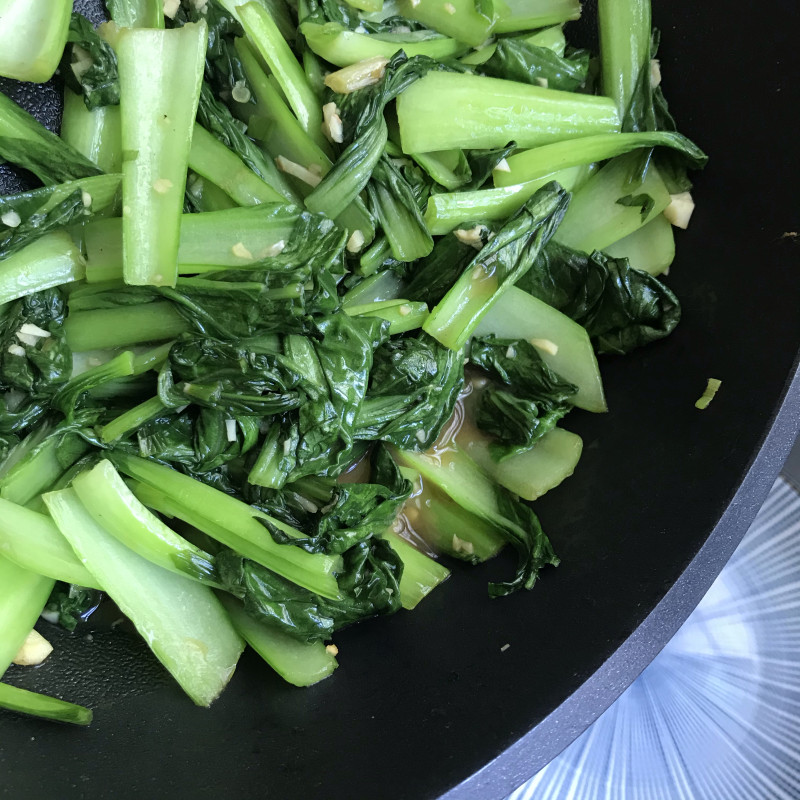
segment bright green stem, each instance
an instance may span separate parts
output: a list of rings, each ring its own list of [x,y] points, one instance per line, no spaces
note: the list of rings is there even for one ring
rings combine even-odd
[[[71,237],[65,231],[55,231],[42,236],[3,260],[0,272],[0,305],[21,297],[46,289],[82,279],[85,274],[85,263]]]
[[[240,206],[250,206],[262,203],[286,202],[280,193],[252,171],[234,152],[230,150],[215,137],[199,125],[195,123],[188,163],[190,168],[222,189]]]
[[[221,693],[231,677],[244,646],[222,607],[210,588],[156,566],[126,547],[96,523],[73,490],[67,489],[45,495],[45,501],[53,519],[82,561],[124,614],[131,620],[157,657],[196,704],[207,707]]]
[[[329,146],[320,144],[306,132],[268,79],[246,39],[237,39],[235,45],[237,53],[241,60],[249,84],[257,103],[257,109],[248,122],[250,135],[260,140],[271,155],[275,157],[282,155],[292,161],[306,167],[317,166],[324,174],[330,170],[332,163],[327,154],[329,150]]]
[[[679,149],[686,152],[699,169],[708,161],[705,154],[685,137],[676,132],[668,131],[604,134],[546,145],[512,155],[507,160],[509,171],[493,171],[494,186],[501,187],[538,179],[555,171],[606,160],[640,149],[660,146]]]
[[[344,310],[350,316],[358,316],[377,317],[389,322],[389,336],[407,332],[422,327],[429,315],[428,307],[424,302],[393,299],[356,305],[345,306]]]
[[[476,255],[453,286],[431,312],[423,327],[426,332],[451,349],[458,350],[464,346],[484,316],[502,296],[531,266],[540,248],[547,242],[563,216],[569,200],[565,192],[555,185],[547,184],[553,189],[542,188],[529,202],[516,218]],[[524,257],[504,258],[497,255],[502,247],[515,247],[520,239],[526,240]]]
[[[391,258],[391,248],[387,239],[384,235],[380,235],[368,249],[364,251],[359,260],[359,267],[358,272],[364,276],[371,276],[381,268],[387,260]]]
[[[108,105],[89,110],[81,96],[65,88],[61,130],[61,138],[78,152],[100,167],[106,173],[120,173],[122,166],[121,123],[120,107]]]
[[[46,213],[68,198],[77,190],[81,190],[89,196],[92,213],[107,210],[118,197],[121,184],[121,173],[105,175],[98,175],[65,182],[61,184],[42,187],[12,195],[0,196],[0,214],[13,210],[17,212],[24,221],[35,213]]]
[[[347,29],[337,23],[322,24],[307,22],[300,25],[300,29],[312,50],[323,59],[340,67],[345,67],[363,60],[381,56],[389,59],[397,52],[402,49],[409,58],[418,55],[424,55],[438,60],[457,57],[466,51],[470,45],[452,38],[442,37],[421,37],[412,33],[404,34],[386,34],[379,36],[359,33]]]
[[[450,575],[450,571],[440,563],[420,552],[413,546],[392,531],[387,531],[381,536],[390,542],[391,546],[400,557],[404,566],[399,586],[402,604],[405,609],[412,610],[435,588],[446,580]]]
[[[163,0],[108,0],[107,5],[109,13],[114,22],[122,28],[164,28]]]
[[[98,174],[99,168],[46,128],[4,94],[0,91],[0,157],[12,163],[18,163],[31,171],[45,184],[54,184]]]
[[[68,343],[71,349],[78,352],[87,350],[129,346],[149,342],[173,339],[188,329],[189,325],[169,301],[156,301],[151,303],[108,309],[99,309],[74,313],[69,316],[64,326]]]
[[[506,80],[452,72],[430,72],[403,92],[396,101],[402,148],[405,153],[421,153],[458,147],[479,148],[502,147],[514,140],[518,147],[536,147],[547,143],[618,131],[620,127],[620,118],[612,101],[608,98],[553,90]]]
[[[581,15],[581,5],[580,0],[504,0],[508,10],[501,12],[500,18],[494,28],[494,33],[508,33],[535,29],[579,19]]]
[[[0,498],[0,555],[22,567],[53,579],[91,588],[100,588],[94,578],[83,565],[49,516],[31,510],[22,506]]]
[[[92,722],[93,716],[92,710],[85,707],[42,694],[33,692],[6,684],[0,684],[0,708],[10,711],[53,721],[78,725],[87,726]]]
[[[469,179],[469,167],[466,157],[460,148],[437,152],[415,154],[411,157],[439,184],[452,191],[462,187]]]
[[[473,46],[478,46],[489,37],[498,18],[492,3],[482,4],[492,9],[492,16],[488,17],[478,11],[474,0],[453,0],[449,5],[436,0],[399,0],[397,5],[399,13],[406,18],[416,20],[437,31]]]
[[[42,610],[54,585],[54,580],[23,568],[2,556],[0,556],[0,621],[0,678],[4,674],[32,629]]]
[[[577,407],[593,412],[603,412],[607,410],[602,381],[593,346],[585,329],[564,314],[519,288],[511,287],[486,315],[475,331],[476,336],[494,335],[500,338],[520,338],[533,341],[544,361],[565,380],[577,386],[579,391],[571,400]]]
[[[232,200],[230,196],[214,183],[195,174],[190,172],[187,182],[187,193],[191,198],[193,203],[200,212],[218,211],[237,207],[237,203]]]
[[[270,14],[263,6],[255,2],[250,2],[238,7],[239,17],[247,35],[265,61],[278,83],[301,126],[314,141],[321,145],[324,140],[321,130],[322,118],[321,106],[313,88],[309,85],[302,67],[295,57]]]
[[[172,572],[212,586],[219,586],[215,565],[211,556],[188,542],[163,523],[137,499],[109,461],[104,459],[92,469],[81,474],[73,481],[73,488],[84,506],[98,524],[123,544],[152,563]]]
[[[599,33],[600,37],[602,91],[616,103],[620,115],[623,119],[629,106],[642,69],[649,69],[651,34],[651,0],[598,0]]]
[[[667,272],[675,257],[675,243],[673,227],[662,213],[655,217],[645,225],[622,239],[604,248],[605,253],[614,258],[627,258],[631,266],[657,276]]]
[[[307,642],[301,641],[280,630],[257,621],[247,613],[241,603],[229,596],[220,596],[221,601],[238,632],[266,663],[286,681],[296,686],[303,687],[312,685],[330,676],[338,665],[335,657],[322,642]]]
[[[116,441],[129,432],[136,429],[146,422],[156,417],[163,412],[166,408],[158,397],[153,397],[134,407],[124,412],[101,428],[101,441],[108,443]]]
[[[308,553],[296,547],[276,544],[266,530],[255,518],[259,513],[245,503],[163,465],[116,451],[112,456],[117,467],[133,478],[165,495],[172,502],[174,514],[247,557],[260,563],[310,591],[333,599],[340,594],[333,573],[338,564],[338,558]],[[297,531],[275,520],[269,520],[284,531],[298,535]],[[149,500],[142,500],[150,506]],[[211,525],[204,525],[206,519]]]
[[[344,295],[342,302],[345,308],[364,304],[397,299],[401,296],[403,282],[393,270],[385,270],[366,278]]]
[[[473,221],[494,221],[505,220],[520,208],[543,186],[552,181],[556,181],[567,191],[572,191],[589,175],[586,167],[580,166],[554,172],[537,179],[524,183],[475,191],[433,194],[429,198],[425,214],[425,221],[432,236],[445,234],[456,228],[462,223]]]
[[[207,25],[203,22],[169,30],[147,29],[129,29],[121,37],[117,48],[119,69],[122,118],[123,176],[123,260],[125,280],[128,284],[174,286],[177,275],[177,255],[189,154],[205,60]]]
[[[61,442],[59,436],[50,436],[32,450],[9,470],[0,480],[0,497],[17,504],[24,505],[46,490],[76,461],[89,449],[89,445],[79,437],[73,434],[65,434],[65,442]]]
[[[273,489],[281,489],[286,481],[287,473],[280,466],[280,461],[283,454],[282,444],[280,440],[281,431],[279,425],[272,425],[267,432],[259,454],[248,476],[248,482],[255,485]]]
[[[670,195],[654,164],[649,167],[645,179],[639,187],[630,188],[627,183],[633,155],[620,157],[609,162],[588,181],[574,196],[562,223],[555,236],[558,241],[574,249],[589,253],[595,250],[601,250],[634,232],[663,212],[670,202]],[[649,196],[653,202],[653,208],[643,217],[641,207],[620,205],[617,200],[630,195],[637,196]]]
[[[69,0],[28,0],[24,3],[7,1],[2,4],[2,24],[0,28],[0,75],[22,81],[42,84],[51,78],[59,64],[67,40],[72,4]]]

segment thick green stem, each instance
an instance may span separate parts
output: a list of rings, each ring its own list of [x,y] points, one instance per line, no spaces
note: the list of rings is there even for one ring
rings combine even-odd
[[[250,206],[262,203],[281,203],[286,201],[281,194],[257,175],[232,151],[227,148],[215,137],[199,125],[195,123],[188,163],[189,167],[200,175],[216,184],[241,206]]]
[[[580,0],[505,0],[506,10],[500,13],[500,17],[494,28],[494,33],[509,33],[535,29],[551,25],[557,25],[568,21],[580,19],[581,13],[581,5]]]
[[[44,83],[52,77],[58,66],[67,41],[72,4],[67,0],[27,0],[27,2],[4,2],[2,9],[2,24],[0,28],[0,75],[17,80],[35,83]]]
[[[354,305],[348,305],[344,309],[349,316],[360,316],[377,317],[389,322],[389,335],[395,335],[413,330],[422,327],[429,315],[428,307],[424,302],[394,299]]]
[[[81,474],[73,482],[73,488],[84,506],[98,524],[105,530],[129,548],[147,560],[165,569],[211,586],[219,586],[213,558],[178,535],[157,518],[135,497],[109,461],[103,460],[92,469]]]
[[[0,499],[0,555],[26,569],[56,580],[96,589],[100,588],[94,578],[83,565],[49,516],[31,510],[15,503]]]
[[[389,541],[396,553],[400,556],[404,566],[399,586],[402,604],[405,609],[412,610],[435,588],[446,580],[450,575],[450,570],[431,558],[422,553],[398,535],[392,531],[386,531],[382,536]]]
[[[121,37],[117,48],[119,68],[122,121],[123,172],[123,262],[125,279],[128,284],[174,286],[177,275],[177,256],[189,154],[205,60],[207,29],[205,22],[168,30],[148,29],[129,29]]]
[[[101,431],[101,438],[103,442],[109,443],[115,441],[131,431],[136,429],[146,422],[165,412],[166,408],[158,397],[153,397],[124,412],[103,427]]]
[[[4,674],[36,622],[54,586],[54,580],[23,568],[2,556],[0,556],[0,621],[0,678]]]
[[[494,4],[485,4],[492,10],[491,17],[480,12],[474,0],[454,0],[447,4],[434,0],[398,0],[398,12],[406,18],[416,20],[441,33],[472,46],[478,46],[490,36],[499,16],[494,11]]]
[[[231,677],[243,648],[243,644],[222,607],[210,588],[156,566],[126,547],[95,522],[72,489],[46,494],[45,501],[52,517],[79,557],[124,614],[131,620],[157,657],[197,705],[208,706],[220,694]]]
[[[85,726],[91,723],[94,714],[90,709],[52,697],[5,684],[0,684],[0,708],[19,713],[59,722]]]
[[[264,59],[281,88],[301,126],[314,141],[321,145],[324,141],[321,130],[322,118],[321,106],[313,89],[309,84],[301,66],[295,57],[268,11],[255,1],[243,5],[238,8],[239,17],[250,40]]]
[[[651,0],[598,0],[598,8],[601,60],[602,92],[613,99],[623,120],[629,106],[642,69],[650,69],[651,15]]]
[[[702,168],[707,161],[706,155],[690,141],[677,132],[667,131],[605,134],[546,145],[512,155],[507,160],[508,171],[494,170],[493,177],[495,186],[500,187],[538,179],[555,171],[606,160],[640,149],[661,146],[679,150],[687,155],[694,168]]]
[[[235,550],[309,590],[330,598],[337,598],[339,593],[333,573],[338,564],[338,558],[308,553],[296,547],[276,544],[266,530],[255,518],[260,514],[248,505],[228,495],[165,466],[116,451],[112,459],[122,471],[171,500],[172,513]],[[269,521],[285,531],[298,535],[297,531],[275,520]],[[146,504],[153,507],[150,499],[139,498]]]
[[[119,106],[108,105],[89,110],[81,96],[65,88],[61,130],[61,137],[64,141],[99,167],[106,173],[120,173],[122,166],[121,119]]]
[[[121,28],[164,28],[163,0],[108,0],[107,5],[109,13],[114,22]]]
[[[366,278],[344,295],[342,302],[345,308],[364,304],[397,299],[401,296],[403,283],[396,273],[391,270],[385,270]]]
[[[552,142],[620,131],[620,118],[612,101],[608,98],[553,90],[506,80],[452,72],[430,72],[407,89],[397,99],[397,111],[402,148],[405,153],[421,153],[461,147],[476,148],[501,148],[514,140],[519,147],[535,147]]]
[[[44,235],[4,259],[0,271],[0,305],[21,297],[50,288],[82,279],[85,274],[85,263],[71,237],[65,231],[55,231]]]
[[[156,301],[151,303],[108,309],[99,309],[74,313],[69,316],[64,325],[68,344],[72,350],[77,351],[131,346],[136,344],[173,339],[188,329],[189,325],[169,301]]]
[[[604,248],[604,253],[614,258],[627,258],[631,266],[657,276],[667,272],[675,257],[675,242],[673,228],[669,221],[662,214],[655,217],[645,225],[622,239]]]
[[[296,686],[303,687],[312,685],[330,676],[338,665],[333,651],[327,649],[323,642],[303,642],[278,629],[259,622],[246,613],[241,603],[228,596],[221,596],[221,600],[233,623],[238,632],[266,663],[286,681]]]

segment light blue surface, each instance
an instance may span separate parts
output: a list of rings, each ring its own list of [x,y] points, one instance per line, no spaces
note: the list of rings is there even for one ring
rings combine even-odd
[[[779,479],[736,553],[693,614],[659,656],[609,710],[557,758],[507,800],[797,800],[800,796],[800,496],[784,479]]]

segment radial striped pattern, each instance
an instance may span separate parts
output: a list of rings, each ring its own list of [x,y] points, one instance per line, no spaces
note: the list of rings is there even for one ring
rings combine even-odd
[[[738,550],[700,605],[661,654],[613,706],[571,746],[507,800],[797,800],[800,796],[800,495],[780,478]]]

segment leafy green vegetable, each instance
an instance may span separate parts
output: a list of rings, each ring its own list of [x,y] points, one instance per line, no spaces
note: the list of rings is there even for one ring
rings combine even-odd
[[[680,305],[671,290],[653,276],[630,267],[626,259],[612,259],[599,252],[588,255],[572,250],[559,243],[552,241],[538,256],[533,267],[516,285],[559,310],[586,328],[599,352],[623,354],[669,335],[680,320]]]
[[[534,45],[522,38],[506,38],[498,41],[494,52],[490,59],[481,66],[481,70],[487,75],[498,78],[503,78],[562,91],[575,91],[585,83],[588,74],[590,55],[587,50],[578,50],[565,57],[560,56],[551,49]]]
[[[116,55],[110,45],[97,34],[92,23],[79,13],[73,12],[70,22],[68,40],[72,47],[67,50],[72,53],[71,64],[65,63],[64,71],[67,83],[76,93],[82,94],[87,108],[91,110],[104,106],[119,104],[120,94]]]

